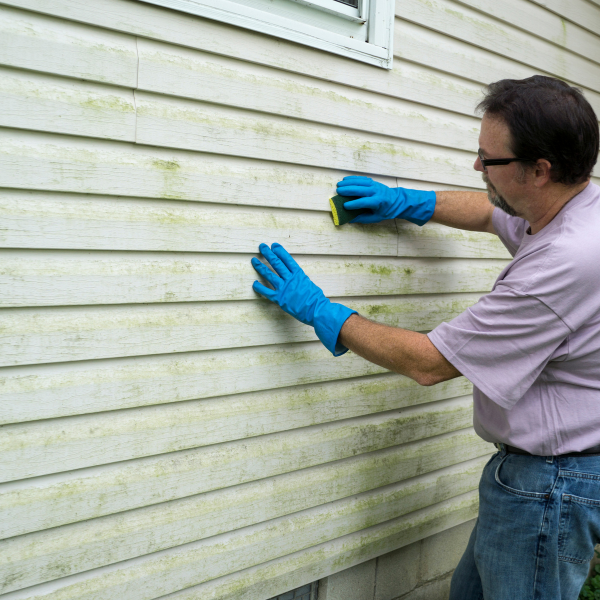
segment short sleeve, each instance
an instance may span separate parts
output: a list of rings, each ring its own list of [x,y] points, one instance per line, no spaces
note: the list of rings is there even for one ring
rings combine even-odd
[[[508,410],[524,395],[538,377],[557,349],[571,332],[567,326],[554,312],[538,299],[500,285],[491,293],[481,298],[479,302],[448,323],[443,323],[427,335],[442,355],[490,399]]]
[[[492,222],[495,230],[498,236],[511,255],[514,257],[520,246],[526,229],[527,223],[524,219],[510,216],[499,208],[495,208],[492,214]]]

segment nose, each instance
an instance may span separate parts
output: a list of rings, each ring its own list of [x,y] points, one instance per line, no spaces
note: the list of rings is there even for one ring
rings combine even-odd
[[[485,170],[482,164],[479,156],[477,156],[473,166],[474,170],[481,172],[485,172]]]

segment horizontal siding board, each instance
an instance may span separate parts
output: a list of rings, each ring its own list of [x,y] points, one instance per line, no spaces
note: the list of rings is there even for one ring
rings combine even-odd
[[[188,434],[187,441],[175,439],[170,432],[161,432],[165,439],[154,442],[132,438],[128,441],[125,434],[120,436],[109,423],[116,415],[112,415],[107,418],[99,419],[96,432],[97,438],[105,433],[107,447],[92,438],[88,447],[80,436],[69,427],[64,431],[53,431],[54,435],[46,437],[42,443],[48,450],[48,458],[61,457],[60,467],[62,472],[131,459],[132,451],[135,457],[135,442],[138,442],[138,456],[181,451],[189,451],[189,446],[204,447],[197,433]],[[392,445],[466,427],[470,424],[471,406],[470,397],[441,401],[421,407],[410,407],[394,412],[391,416],[386,412],[377,415],[374,423],[387,422],[394,418],[397,426],[407,427],[407,439],[401,438]],[[3,464],[0,473],[0,481],[5,482],[57,473],[57,463],[47,459],[34,462],[30,460],[19,465]],[[27,452],[27,448],[32,446],[26,436],[20,435],[22,428],[8,426],[7,436],[0,449],[6,456],[31,455],[33,451]],[[226,455],[211,463],[207,473],[202,476],[211,480],[211,486],[219,478],[209,477],[213,469],[226,469],[235,450],[236,438],[228,444],[232,445]],[[131,426],[130,431],[136,427],[130,420],[136,416],[131,414],[123,415]],[[245,440],[239,443],[242,454],[249,443]],[[69,447],[81,453],[77,457],[69,453]],[[228,429],[226,425],[222,430],[223,438],[227,439]],[[141,421],[138,427],[138,432],[149,423]],[[286,433],[272,434],[285,437]],[[260,461],[260,453],[254,459]],[[155,425],[156,433],[161,433]],[[96,452],[90,450],[93,445]],[[178,450],[183,446],[186,450]]]
[[[98,414],[77,416],[4,426],[0,443],[1,480],[7,481],[53,473],[59,464],[61,471],[71,470],[236,440],[422,404],[468,393],[470,385],[463,379],[423,391],[410,380],[398,375],[386,375],[372,378],[289,388],[281,390],[237,395],[210,400],[194,401]]]
[[[476,10],[484,15],[498,19],[512,27],[516,27],[530,34],[600,64],[600,10],[587,11],[591,20],[585,25],[586,29],[560,17],[533,1],[527,0],[504,0],[500,3],[489,0],[456,0],[457,3]],[[581,11],[582,2],[575,0],[571,0],[570,4]]]
[[[393,221],[367,227],[354,225],[343,228],[336,228],[330,214],[323,212],[293,211],[282,209],[261,209],[208,205],[193,203],[102,199],[86,197],[65,198],[57,202],[35,196],[29,198],[7,192],[0,194],[0,217],[8,230],[0,232],[0,244],[6,247],[154,251],[256,253],[261,242],[281,239],[289,251],[300,250],[314,254],[396,256],[398,248],[397,230]]]
[[[404,517],[299,552],[180,591],[164,596],[159,600],[249,600],[266,599],[377,557],[475,518],[477,514],[478,504],[476,494],[470,494],[455,501],[416,511]]]
[[[200,202],[311,209],[330,211],[328,199],[335,190],[335,185],[347,172],[277,163],[266,163],[253,160],[147,147],[124,143],[97,140],[93,142],[71,137],[0,129],[0,187],[20,189],[171,199]],[[376,178],[393,186],[394,178]]]
[[[17,10],[2,5],[0,9],[0,35],[4,41],[0,48],[0,64],[17,68],[37,71],[134,88],[137,83],[137,55],[135,37],[74,23],[69,21]]]
[[[256,349],[221,350],[162,357],[129,359],[9,368],[2,370],[0,401],[0,411],[3,423],[10,423],[146,406],[313,383],[381,373],[386,370],[350,353],[334,361],[326,349],[316,342],[262,347]]]
[[[1,252],[0,273],[1,306],[5,307],[213,301],[257,299],[258,295],[251,288],[258,276],[250,262],[252,255],[146,253],[33,251],[5,250]],[[321,257],[303,257],[296,254],[299,264],[327,296],[387,295],[460,292],[488,292],[507,261],[499,259],[464,259]]]
[[[6,538],[153,505],[267,478],[415,441],[430,436],[429,442],[448,452],[449,444],[447,437],[434,437],[439,433],[458,431],[471,425],[472,411],[469,397],[437,402],[398,412],[376,414],[279,433],[162,455],[6,483],[0,485],[0,538]],[[457,433],[468,457],[468,447],[482,443],[470,430]],[[461,461],[462,452],[452,450],[452,464]],[[397,430],[402,421],[413,424],[405,430]]]
[[[28,588],[6,596],[10,600],[22,599],[99,600],[148,600],[217,578],[297,551],[375,526],[434,504],[434,491],[437,478],[433,475],[403,482],[238,530],[112,565],[76,576],[62,578],[48,584]],[[466,477],[456,477],[447,481],[437,491],[443,503],[452,497],[472,500],[479,473],[471,471]]]
[[[199,351],[206,350],[316,340],[314,330],[303,325],[269,302],[218,302],[214,303],[197,303],[164,305],[51,308],[47,309],[5,309],[0,312],[0,366],[12,366]],[[442,321],[450,320],[477,302],[480,294],[445,294],[438,296],[421,295],[367,299],[343,299],[344,303],[366,317],[385,324],[418,331],[431,330]]]
[[[441,32],[428,29],[426,22],[422,25],[397,19],[395,28],[394,49],[395,57],[412,61],[420,65],[434,64],[442,71],[480,83],[478,97],[473,100],[472,110],[483,97],[483,85],[505,78],[520,79],[539,74],[552,75],[534,67],[517,62],[507,57],[492,52],[484,48],[478,48],[460,39],[456,39]],[[590,89],[584,89],[585,96],[595,109],[596,113],[600,115],[600,94]]]
[[[417,479],[406,483],[410,486],[419,488],[423,504],[442,501],[446,496],[475,489],[482,468],[488,459],[487,455],[446,468],[451,456],[425,452],[436,449],[425,445],[422,458],[426,470],[416,471],[414,462],[407,462],[406,447],[399,447],[350,458],[333,464],[316,467],[181,500],[10,539],[0,544],[0,591],[4,593],[81,572],[207,538],[334,501],[420,475]],[[482,444],[460,453],[463,460],[490,450]]]
[[[404,2],[396,0],[396,16],[459,39],[481,48],[493,48],[494,52],[513,60],[590,88],[600,92],[600,65],[592,61],[558,47],[551,43],[533,36],[514,27],[450,0],[416,0],[412,2]]]
[[[138,89],[161,94],[232,106],[320,123],[467,150],[476,147],[479,128],[479,120],[402,100],[376,94],[248,63],[141,39],[139,43],[140,65]]]
[[[84,82],[0,68],[0,101],[2,108],[0,115],[0,126],[46,131],[127,141],[135,141],[135,122],[136,118],[133,91]]]
[[[94,363],[83,362],[44,366],[7,368],[1,372],[0,411],[3,423],[15,423],[23,421],[136,407],[304,384],[347,378],[349,374],[359,376],[384,372],[384,368],[373,365],[350,353],[333,363],[331,356],[318,342],[300,344],[263,347],[259,349],[223,350],[147,358],[119,359]]]
[[[400,237],[392,220],[380,224],[335,226],[329,212],[292,211],[283,209],[248,208],[167,201],[148,201],[76,196],[54,196],[0,190],[0,218],[4,226],[0,234],[0,246],[7,248],[58,249],[254,253],[262,242],[282,241],[289,252],[335,255],[507,258],[511,257],[497,236],[448,228],[430,223],[425,229],[402,221]]]
[[[567,22],[575,23],[586,29],[597,35],[600,30],[600,2],[593,0],[590,2],[583,0],[531,0],[531,2],[566,19]]]
[[[153,40],[174,44],[277,68],[289,73],[299,73],[322,80],[335,82],[345,86],[370,90],[387,95],[471,115],[473,107],[481,93],[479,87],[431,68],[396,62],[392,71],[386,71],[327,53],[241,28],[234,29],[225,24],[150,5],[119,0],[97,0],[93,5],[83,0],[10,0],[11,4],[35,11],[127,33]]]
[[[241,156],[262,160],[289,162],[293,164],[395,176],[400,174],[429,181],[439,179],[474,187],[480,184],[481,178],[473,169],[474,154],[452,149],[433,148],[420,142],[410,142],[376,134],[359,132],[271,115],[262,115],[254,112],[136,91],[137,121],[136,140],[141,144],[220,154]]]
[[[398,234],[398,257],[421,256],[451,257],[480,258],[512,258],[498,237],[490,234],[457,229],[429,222],[426,227],[416,226],[400,218],[397,222]],[[401,181],[398,186],[402,186]]]

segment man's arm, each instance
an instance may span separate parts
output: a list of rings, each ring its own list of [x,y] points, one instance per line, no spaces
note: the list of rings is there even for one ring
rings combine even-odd
[[[338,340],[345,346],[369,361],[411,378],[421,385],[428,386],[460,376],[461,374],[437,349],[425,334],[388,326],[372,322],[354,313],[346,320],[341,329]]]
[[[494,208],[490,203],[485,192],[442,191],[436,193],[436,204],[432,220],[447,226],[460,229],[496,234],[492,222],[492,215]]]

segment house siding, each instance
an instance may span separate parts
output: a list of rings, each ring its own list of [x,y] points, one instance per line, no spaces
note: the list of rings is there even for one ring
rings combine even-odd
[[[464,377],[426,388],[353,355],[333,359],[311,330],[254,294],[251,261],[260,242],[281,242],[327,295],[380,322],[424,332],[459,314],[489,290],[509,256],[497,238],[489,235],[392,221],[370,226],[333,227],[327,200],[341,177],[362,172],[388,184],[428,189],[482,189],[481,178],[472,170],[480,122],[473,110],[487,82],[545,72],[579,85],[600,114],[600,4],[584,0],[492,1],[399,0],[396,4],[394,67],[389,71],[246,30],[131,0],[13,0],[0,5],[0,538],[0,599],[263,600],[459,525],[477,516],[477,479],[493,448],[473,433],[471,387]]]

